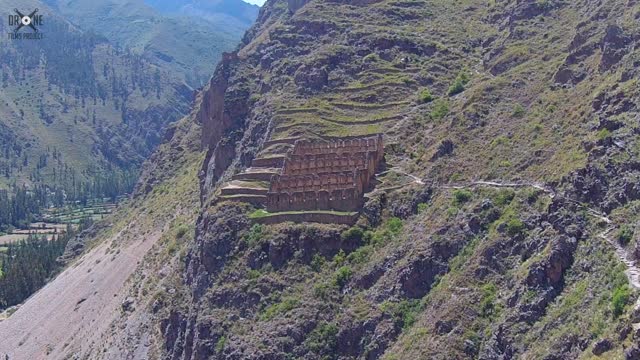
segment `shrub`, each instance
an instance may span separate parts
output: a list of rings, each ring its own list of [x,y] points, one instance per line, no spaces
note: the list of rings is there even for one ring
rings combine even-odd
[[[284,314],[297,307],[300,303],[298,299],[290,297],[283,300],[279,303],[273,304],[266,308],[264,312],[260,318],[263,320],[268,320],[273,319],[276,315],[280,314]]]
[[[331,285],[324,283],[320,283],[313,286],[313,293],[315,297],[324,300],[328,299],[329,292],[330,292],[332,288]]]
[[[453,192],[454,200],[454,204],[457,206],[464,204],[472,198],[472,193],[468,190],[462,189],[458,189]]]
[[[363,229],[357,226],[353,226],[347,230],[343,232],[342,232],[341,236],[342,240],[349,241],[361,241],[363,237],[364,232]]]
[[[318,254],[314,254],[311,261],[310,265],[313,270],[317,272],[319,272],[324,264],[326,263],[326,261],[324,257]]]
[[[226,340],[225,336],[221,336],[216,343],[215,347],[215,351],[218,353],[221,353],[224,349],[226,341]]]
[[[433,99],[433,97],[429,90],[426,88],[419,93],[419,102],[425,104],[423,103],[428,103],[432,101]]]
[[[633,237],[634,233],[632,229],[629,226],[625,225],[618,232],[616,236],[618,242],[623,245],[627,245],[631,240]]]
[[[334,256],[333,261],[336,266],[341,266],[346,260],[346,255],[344,251],[342,250],[341,250]]]
[[[363,58],[363,61],[366,63],[375,63],[380,61],[381,60],[379,56],[375,53],[370,53]]]
[[[530,189],[525,192],[525,197],[528,203],[531,204],[535,202],[538,199],[539,195],[539,190],[535,189]]]
[[[436,101],[435,100],[431,114],[432,119],[434,119],[438,120],[444,118],[449,112],[449,107],[447,101],[443,99],[440,99]]]
[[[336,285],[340,288],[344,287],[346,284],[350,279],[352,275],[352,271],[350,267],[348,266],[341,266],[336,272],[334,281]]]
[[[597,132],[596,136],[598,140],[602,141],[607,139],[611,137],[611,133],[608,129],[604,128]]]
[[[512,201],[515,196],[515,192],[513,190],[509,189],[501,189],[496,196],[495,201],[496,204],[500,206],[508,205]]]
[[[338,329],[336,325],[332,323],[326,323],[326,322],[316,327],[310,334],[306,342],[309,349],[314,352],[322,354],[328,354],[333,352],[337,344],[337,339]]]
[[[616,318],[622,314],[630,296],[630,291],[627,285],[623,283],[623,285],[616,287],[614,290],[611,301],[613,314]]]
[[[371,246],[362,246],[357,249],[349,254],[347,258],[350,262],[358,264],[359,263],[363,263],[368,259],[371,252]]]
[[[525,228],[525,225],[520,219],[516,218],[511,218],[506,224],[506,230],[508,235],[514,236],[519,234],[523,232]]]
[[[460,72],[454,81],[454,83],[449,87],[448,91],[448,95],[451,96],[455,95],[464,91],[465,87],[469,80],[467,75],[463,72]]]
[[[174,239],[170,239],[165,247],[166,252],[172,255],[177,251],[178,247],[178,243]]]
[[[519,104],[517,104],[514,108],[512,114],[513,117],[518,118],[522,118],[525,114],[525,110],[523,106]]]
[[[419,300],[403,300],[399,302],[393,302],[385,301],[381,306],[382,311],[390,314],[394,319],[396,323],[405,329],[411,326],[415,323],[417,316],[422,308],[422,306]]]
[[[247,273],[247,278],[251,280],[259,278],[261,275],[260,271],[254,269],[250,269]]]
[[[402,220],[396,217],[394,217],[389,219],[386,226],[389,231],[393,235],[397,235],[401,230],[403,226],[403,224]]]
[[[480,310],[482,317],[488,317],[492,315],[497,311],[495,302],[497,297],[497,289],[496,284],[490,283],[482,286],[481,291]]]
[[[422,213],[426,211],[428,208],[428,204],[426,203],[419,203],[417,206],[417,211],[418,213]]]
[[[252,246],[260,242],[261,239],[263,235],[263,226],[260,224],[254,224],[250,229],[245,238],[249,246]]]
[[[176,239],[182,239],[184,236],[189,230],[188,226],[184,225],[181,225],[177,228],[176,233]]]

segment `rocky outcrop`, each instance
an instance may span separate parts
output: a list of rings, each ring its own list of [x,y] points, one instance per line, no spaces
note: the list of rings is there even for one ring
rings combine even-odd
[[[201,294],[209,280],[209,275],[214,274],[219,271],[238,248],[239,232],[246,230],[249,226],[249,222],[246,216],[246,205],[228,204],[221,204],[212,211],[203,214],[198,220],[195,237],[199,240],[195,249],[186,259],[187,283],[195,285],[194,294]]]
[[[201,193],[206,194],[206,190],[211,188],[231,163],[235,155],[235,148],[238,136],[233,136],[234,131],[243,127],[248,111],[248,103],[249,94],[242,86],[241,80],[229,87],[229,79],[232,75],[233,68],[238,60],[236,53],[225,53],[212,78],[208,88],[201,94],[200,105],[196,115],[196,120],[202,124],[202,147],[208,151],[203,166],[203,175],[201,179]]]
[[[629,49],[627,47],[631,41],[631,37],[625,34],[622,28],[616,25],[610,25],[605,29],[605,34],[600,44],[600,46],[602,53],[602,57],[599,66],[600,71],[606,71],[610,69],[619,62]]]
[[[299,9],[305,5],[308,1],[309,0],[287,0],[288,8],[288,9],[290,13],[294,13]]]
[[[609,339],[604,338],[600,340],[595,343],[593,347],[592,352],[594,355],[599,356],[612,349],[613,347],[613,342]]]
[[[302,65],[296,72],[294,76],[295,83],[297,84],[301,92],[317,91],[328,85],[329,74],[325,68],[319,68],[312,66],[308,66]]]

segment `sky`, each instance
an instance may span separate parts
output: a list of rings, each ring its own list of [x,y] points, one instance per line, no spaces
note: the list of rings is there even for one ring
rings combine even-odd
[[[266,0],[243,0],[248,3],[253,4],[260,6],[262,6]]]

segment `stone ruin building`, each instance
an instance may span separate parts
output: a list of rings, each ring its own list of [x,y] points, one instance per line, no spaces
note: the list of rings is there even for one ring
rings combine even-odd
[[[362,205],[364,193],[370,188],[375,174],[383,162],[383,146],[382,135],[374,137],[331,141],[322,141],[299,140],[295,142],[293,149],[284,160],[281,174],[272,176],[269,190],[267,194],[266,207],[268,212],[293,211],[329,210],[347,212],[357,211]]]
[[[357,212],[363,204],[365,193],[371,189],[376,172],[380,170],[384,162],[384,147],[382,134],[374,136],[361,138],[328,140],[313,140],[297,139],[290,142],[290,148],[285,155],[264,157],[254,159],[250,168],[234,176],[232,181],[221,188],[221,200],[242,201],[265,207],[268,212],[273,213],[293,211],[304,211],[308,212],[319,211]],[[263,186],[255,186],[260,182]]]

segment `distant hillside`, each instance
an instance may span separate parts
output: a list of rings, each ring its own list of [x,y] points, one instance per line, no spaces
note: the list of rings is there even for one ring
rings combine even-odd
[[[238,42],[256,17],[258,8],[239,0],[225,0],[218,3],[208,2],[191,2],[179,1],[170,6],[165,1],[152,1],[147,4],[142,0],[106,0],[84,1],[46,0],[65,17],[85,30],[90,30],[102,35],[117,45],[131,49],[135,53],[143,55],[148,61],[182,77],[191,87],[199,87],[207,81],[222,52],[231,50]]]
[[[192,98],[192,90],[178,77],[174,76],[165,69],[152,64],[143,57],[128,51],[114,48],[104,37],[82,31],[62,18],[44,4],[37,1],[28,1],[21,5],[24,9],[39,8],[46,20],[40,30],[45,36],[43,40],[29,41],[9,40],[4,35],[0,41],[0,168],[0,185],[41,183],[63,187],[70,194],[95,190],[95,185],[115,176],[122,185],[135,181],[136,170],[161,140],[165,125],[185,115]],[[3,22],[0,27],[2,34],[11,30]],[[3,9],[14,7],[0,0]]]
[[[241,0],[178,0],[174,1],[164,0],[146,0],[145,2],[161,12],[169,14],[184,14],[207,19],[215,24],[219,21],[235,21],[246,26],[250,26],[255,20],[259,11],[259,7],[245,2]]]

